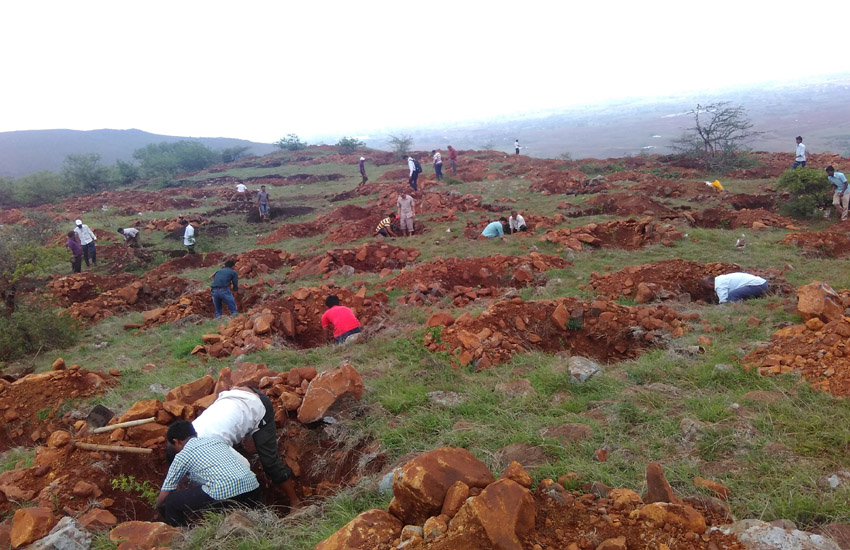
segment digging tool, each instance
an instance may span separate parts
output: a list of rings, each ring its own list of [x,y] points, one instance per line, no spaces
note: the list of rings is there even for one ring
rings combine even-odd
[[[90,434],[96,434],[108,432],[116,429],[135,426],[141,425],[153,422],[157,419],[154,417],[150,417],[148,418],[142,419],[118,423],[111,425],[106,426],[98,427],[89,431]]]
[[[74,447],[84,450],[109,452],[135,454],[150,454],[154,451],[152,449],[137,447],[129,447],[114,445],[109,445],[95,444],[80,442],[76,442]]]
[[[90,428],[99,428],[105,426],[116,414],[103,405],[96,405],[86,417],[86,425]]]

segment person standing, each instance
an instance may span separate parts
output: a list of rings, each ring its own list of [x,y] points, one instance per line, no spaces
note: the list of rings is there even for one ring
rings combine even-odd
[[[437,150],[432,150],[433,162],[434,167],[437,181],[441,181],[443,176],[442,175],[442,160],[440,152],[436,151]]]
[[[325,304],[328,308],[321,318],[321,323],[325,340],[329,339],[328,329],[329,325],[333,325],[333,331],[334,343],[338,345],[345,343],[347,339],[354,335],[362,332],[360,323],[351,309],[345,306],[341,306],[338,296],[331,295],[326,298]]]
[[[515,146],[515,154],[518,155],[520,154],[520,145],[518,139],[517,140],[516,138],[514,148]]]
[[[360,159],[359,164],[359,168],[362,179],[361,183],[357,186],[365,184],[368,180],[365,169],[365,157],[360,156]]]
[[[792,169],[795,169],[799,166],[806,167],[806,147],[803,143],[803,138],[800,136],[796,136],[796,151],[795,160],[792,166]]]
[[[86,265],[96,265],[96,251],[95,242],[97,239],[92,230],[79,219],[74,221],[76,226],[74,230],[78,237],[82,248]]]
[[[125,245],[126,245],[132,248],[138,248],[140,244],[139,243],[139,229],[130,227],[132,228],[119,228],[118,232],[124,236],[125,241]]]
[[[518,232],[523,232],[527,231],[526,223],[523,217],[515,210],[511,212],[511,215],[508,220],[509,229],[511,234]]]
[[[188,515],[203,510],[227,505],[226,500],[250,506],[260,502],[259,482],[244,458],[239,457],[227,443],[218,437],[199,437],[191,422],[179,419],[170,425],[166,434],[166,440],[177,452],[171,464],[156,501],[156,507],[166,523],[172,526],[182,526],[188,523]],[[181,480],[187,476],[193,484],[190,488],[178,489]]]
[[[408,166],[410,171],[409,182],[410,187],[413,188],[414,192],[418,192],[418,174],[422,171],[421,167],[418,162],[412,156],[408,156]]]
[[[403,189],[397,199],[398,215],[401,221],[401,227],[406,237],[414,234],[415,203],[414,199]]]
[[[260,215],[263,221],[268,221],[269,205],[269,196],[266,190],[266,186],[261,184],[261,188],[258,194],[258,207]]]
[[[841,221],[848,219],[848,207],[850,204],[850,192],[848,192],[848,181],[843,173],[835,171],[833,166],[830,165],[825,169],[827,173],[829,182],[833,185],[833,205],[841,214]]]
[[[236,303],[230,286],[234,292],[238,292],[238,274],[233,268],[236,264],[235,260],[227,260],[224,265],[224,268],[218,270],[212,276],[211,295],[215,310],[215,318],[222,316],[222,302],[226,305],[231,315],[238,313]]]
[[[72,259],[70,260],[72,268],[72,273],[81,273],[81,268],[83,253],[83,249],[76,239],[76,233],[73,231],[69,231],[67,235],[66,247],[72,252]]]
[[[186,219],[182,219],[181,223],[185,228],[183,238],[183,243],[187,248],[188,254],[194,254],[195,252],[194,246],[196,242],[195,235],[195,228]]]
[[[452,171],[452,175],[455,176],[457,175],[457,151],[450,145],[446,148],[448,148],[450,156],[450,160]]]

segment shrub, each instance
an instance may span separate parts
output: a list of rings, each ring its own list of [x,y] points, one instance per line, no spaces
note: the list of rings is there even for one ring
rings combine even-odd
[[[352,153],[358,149],[365,147],[365,143],[355,138],[343,137],[337,142],[336,146],[340,148],[343,153]]]
[[[825,172],[809,168],[801,168],[787,170],[778,178],[777,189],[789,192],[791,196],[789,200],[783,201],[779,208],[781,213],[796,218],[813,218],[820,207],[828,206],[831,202],[832,191]]]
[[[295,134],[290,133],[276,142],[275,141],[275,145],[282,150],[295,151],[303,149],[307,146],[307,143],[301,142],[299,137]]]
[[[43,351],[67,347],[74,344],[78,341],[78,330],[76,322],[70,317],[58,314],[50,308],[33,305],[19,305],[11,315],[0,317],[0,360],[13,360],[39,350]]]
[[[413,139],[410,135],[402,134],[398,136],[392,135],[389,136],[388,140],[393,152],[399,155],[407,155],[412,147]]]

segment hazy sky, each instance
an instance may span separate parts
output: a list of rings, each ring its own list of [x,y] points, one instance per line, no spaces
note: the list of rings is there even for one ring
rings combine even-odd
[[[850,1],[758,0],[595,1],[559,0],[417,2],[309,0],[303,1],[132,0],[78,1],[7,0],[0,4],[0,48],[4,51],[0,92],[0,131],[58,128],[138,128],[160,134],[215,137],[224,136],[271,142],[292,131],[305,138],[318,134],[355,134],[390,127],[432,125],[626,97],[659,95],[847,71],[850,67],[844,23],[850,14]]]

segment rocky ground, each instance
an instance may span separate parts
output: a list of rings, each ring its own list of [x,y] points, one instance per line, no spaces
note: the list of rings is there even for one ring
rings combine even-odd
[[[745,452],[746,441],[779,430],[749,402],[772,404],[811,391],[833,395],[836,414],[844,414],[850,387],[850,277],[839,263],[850,241],[850,225],[787,219],[776,210],[783,199],[771,188],[788,163],[784,155],[756,154],[762,165],[727,176],[724,193],[704,184],[710,176],[671,157],[563,161],[463,150],[459,177],[438,184],[428,172],[419,181],[416,236],[391,240],[372,238],[377,222],[395,207],[407,173],[389,153],[369,152],[370,183],[356,186],[358,154],[320,147],[250,159],[182,177],[182,188],[110,191],[35,208],[60,223],[82,216],[93,225],[140,227],[143,248],[127,249],[114,231],[98,228],[98,267],[30,282],[25,297],[80,321],[87,340],[75,348],[5,366],[0,381],[0,453],[23,448],[31,456],[5,465],[0,477],[0,548],[88,548],[93,543],[119,548],[190,547],[193,534],[161,525],[146,493],[126,484],[156,490],[165,473],[164,434],[170,421],[197,417],[223,389],[251,383],[274,401],[281,453],[297,475],[298,491],[309,507],[285,520],[306,524],[303,538],[276,546],[319,550],[426,549],[568,550],[850,548],[850,507],[820,508],[814,496],[796,516],[804,532],[782,517],[738,516],[743,499],[733,477],[760,469]],[[827,455],[810,482],[839,500],[850,482],[846,432],[835,431],[811,448],[775,446],[751,456],[792,455],[805,469],[819,453]],[[699,280],[739,270],[755,273],[770,281],[771,297],[748,304],[714,307]],[[328,349],[319,321],[330,293],[354,310],[365,330],[359,343]],[[243,290],[236,297],[240,314],[214,320],[207,279],[228,259],[235,259]],[[786,390],[751,390],[743,405],[705,397],[713,387],[696,373],[702,360],[714,376],[758,376],[750,385],[787,383]],[[483,226],[513,209],[521,210],[532,231],[502,239],[478,239]],[[474,418],[474,409],[488,407],[499,395],[512,416],[495,428],[505,445],[474,440],[490,421]],[[233,193],[239,183],[273,188],[273,219],[261,222],[252,202]],[[103,401],[117,413],[106,425],[152,418],[144,424],[97,433],[87,415]],[[232,539],[265,548],[258,526],[235,511],[226,521],[248,521]],[[201,253],[187,256],[181,248],[182,218],[197,224]],[[283,518],[290,504],[270,487],[253,458],[267,505]],[[371,494],[336,516],[328,511],[353,490]],[[536,434],[524,431],[518,418],[556,417]],[[31,224],[27,209],[0,212],[3,224]],[[564,452],[586,457],[592,473],[564,465]],[[663,443],[665,415],[675,416],[675,442]],[[837,155],[813,155],[812,165],[847,162]],[[636,441],[624,444],[615,434],[625,431]],[[682,388],[663,377],[676,370]],[[741,443],[726,453],[724,437]],[[476,389],[486,397],[463,404]],[[697,409],[699,420],[676,416]],[[628,483],[621,473],[641,473]],[[734,246],[743,231],[746,246]]]

